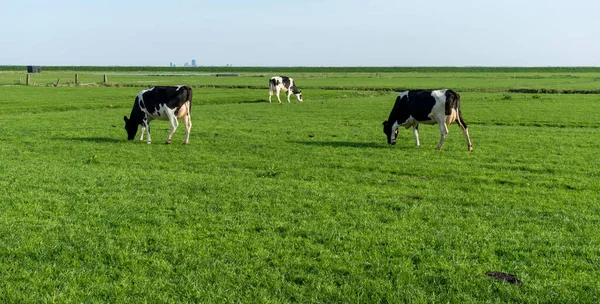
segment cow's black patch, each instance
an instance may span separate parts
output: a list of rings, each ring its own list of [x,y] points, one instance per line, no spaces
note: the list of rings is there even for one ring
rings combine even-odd
[[[409,114],[418,121],[427,121],[432,119],[428,116],[432,111],[432,109],[436,102],[435,98],[431,95],[432,91],[409,91],[406,102],[407,103],[406,108]]]
[[[418,121],[428,121],[432,119],[429,116],[435,103],[435,98],[431,95],[431,91],[420,90],[418,91],[410,91],[405,95],[397,97],[393,108],[388,119],[390,126],[391,127],[396,120],[401,124],[407,121],[411,116]]]
[[[282,79],[283,84],[286,89],[290,89],[291,83],[291,81],[289,77],[284,76],[280,76]]]
[[[271,87],[276,87],[279,83],[279,81],[277,79],[273,78],[272,79],[271,77],[270,82]]]
[[[389,144],[394,144],[397,136],[397,128],[394,134],[392,128],[396,121],[400,124],[405,123],[411,117],[418,121],[428,121],[432,120],[429,116],[436,101],[434,97],[430,94],[433,91],[419,90],[408,91],[408,93],[397,97],[393,108],[389,116],[388,120],[383,122],[383,130],[386,135]]]

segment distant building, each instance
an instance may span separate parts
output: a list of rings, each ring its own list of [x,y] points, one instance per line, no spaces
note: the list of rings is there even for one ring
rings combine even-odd
[[[27,66],[27,72],[30,73],[40,73],[41,71],[41,66]]]
[[[197,65],[196,64],[196,60],[194,59],[191,60],[191,65],[192,67],[196,67]]]

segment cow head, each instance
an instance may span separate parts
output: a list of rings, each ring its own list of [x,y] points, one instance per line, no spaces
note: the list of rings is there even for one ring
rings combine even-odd
[[[303,102],[301,91],[297,91],[297,93],[295,93],[296,97],[297,97],[299,102]]]
[[[126,132],[127,130],[128,140],[133,140],[137,132],[138,126],[138,124],[133,121],[134,120],[129,119],[125,116],[124,115],[125,127]]]
[[[396,123],[390,124],[390,122],[388,121],[384,121],[383,124],[383,131],[386,135],[388,144],[396,145],[396,139],[398,135],[398,124]]]

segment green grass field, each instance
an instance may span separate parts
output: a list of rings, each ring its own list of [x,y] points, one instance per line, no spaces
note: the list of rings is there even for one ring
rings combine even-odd
[[[600,157],[600,122],[594,119],[600,111],[599,94],[509,93],[515,88],[567,91],[600,89],[600,74],[596,71],[425,71],[358,72],[338,71],[273,71],[294,77],[305,98],[305,103],[268,104],[267,71],[259,69],[234,77],[149,75],[148,71],[109,71],[110,86],[66,84],[74,71],[50,71],[34,76],[37,85],[26,86],[16,80],[23,72],[0,71],[0,202],[0,303],[234,303],[335,303],[600,303]],[[470,131],[475,152],[469,153],[459,127],[453,124],[442,151],[434,150],[440,138],[437,126],[420,127],[421,148],[415,147],[412,132],[402,129],[396,146],[388,146],[380,123],[387,118],[395,98],[393,88],[432,88],[451,87],[461,93],[464,118]],[[189,84],[195,88],[190,145],[182,145],[185,129],[181,124],[170,146],[163,143],[170,127],[166,121],[152,121],[153,144],[127,140],[122,116],[129,115],[135,95],[146,85]],[[513,274],[523,283],[519,287],[486,276],[491,270]],[[103,71],[79,71],[83,84],[101,82]],[[51,86],[60,77],[62,86]]]

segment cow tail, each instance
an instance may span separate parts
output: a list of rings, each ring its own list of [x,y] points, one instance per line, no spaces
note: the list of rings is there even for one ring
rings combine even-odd
[[[458,111],[456,112],[460,112],[460,95],[454,91],[449,89],[448,89],[445,94],[446,95],[445,110],[445,114],[447,115],[451,115],[452,109],[454,109]]]
[[[276,86],[276,82],[275,79],[271,78],[269,81],[269,87],[271,91],[275,91]]]
[[[453,98],[453,102],[451,102],[452,106],[452,108],[456,109],[457,113],[457,118],[458,122],[461,127],[462,128],[466,130],[467,126],[463,119],[462,114],[460,103],[460,94],[452,90],[448,91],[454,96]],[[446,105],[447,105],[448,108],[448,102]]]
[[[193,91],[191,87],[188,87],[189,92],[188,95],[189,107],[188,112],[188,116],[191,111],[192,103]]]
[[[192,97],[194,94],[194,89],[193,91],[191,87],[190,90],[190,99],[188,99],[190,102],[190,112],[192,109]]]

